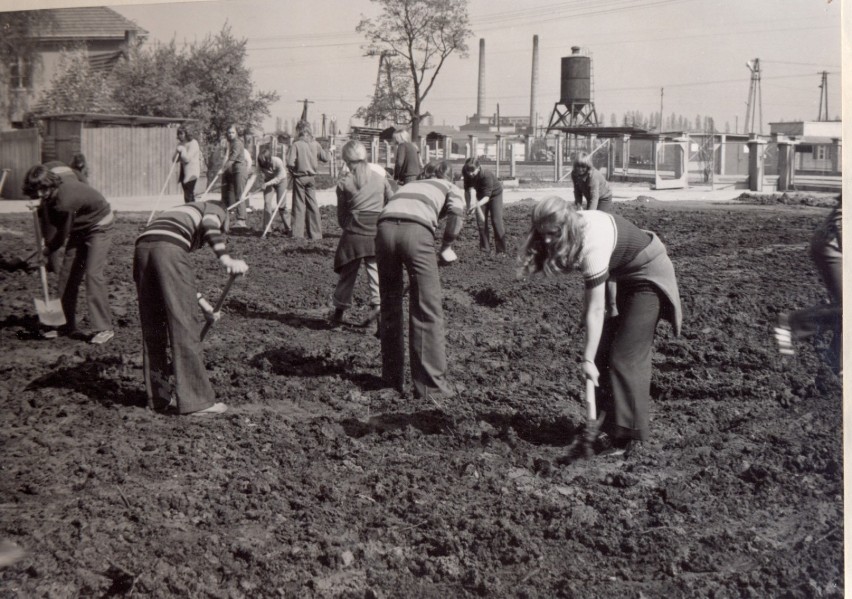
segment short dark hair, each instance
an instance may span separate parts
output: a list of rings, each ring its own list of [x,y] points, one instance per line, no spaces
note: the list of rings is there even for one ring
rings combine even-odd
[[[39,191],[57,189],[61,184],[63,179],[41,163],[30,168],[25,175],[22,190],[25,195],[36,200],[39,196]]]
[[[75,153],[73,156],[69,166],[75,170],[84,170],[87,166],[87,162],[84,153]]]
[[[263,168],[270,168],[272,165],[272,155],[271,151],[267,148],[263,148],[258,155],[257,160],[258,165]]]
[[[189,141],[193,139],[192,133],[190,129],[184,125],[180,125],[177,129],[176,134],[183,134],[186,140]]]
[[[477,157],[471,157],[466,160],[463,166],[462,171],[463,175],[470,175],[474,171],[480,168],[480,163]]]

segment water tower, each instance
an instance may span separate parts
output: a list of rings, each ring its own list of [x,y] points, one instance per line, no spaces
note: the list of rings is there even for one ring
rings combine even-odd
[[[583,126],[598,126],[598,119],[592,98],[591,65],[591,58],[580,53],[580,47],[572,46],[572,55],[561,58],[561,69],[560,100],[554,106],[548,127],[548,131],[553,129]]]

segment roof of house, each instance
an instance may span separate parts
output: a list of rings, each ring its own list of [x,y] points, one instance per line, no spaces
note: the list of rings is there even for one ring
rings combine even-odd
[[[115,11],[107,7],[76,7],[74,8],[52,9],[44,11],[51,16],[50,25],[39,31],[38,38],[59,40],[74,39],[124,39],[126,31],[134,31],[138,37],[146,37],[148,32]]]

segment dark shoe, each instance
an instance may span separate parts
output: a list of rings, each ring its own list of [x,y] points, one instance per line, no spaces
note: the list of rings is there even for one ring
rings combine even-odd
[[[626,438],[617,438],[613,440],[611,447],[601,452],[601,455],[607,457],[623,457],[625,454],[629,445],[633,440]]]
[[[343,324],[343,318],[345,309],[341,308],[336,308],[331,315],[329,320],[334,328]]]

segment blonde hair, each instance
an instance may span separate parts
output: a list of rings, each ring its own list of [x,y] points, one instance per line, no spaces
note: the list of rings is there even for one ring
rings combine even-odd
[[[313,140],[312,128],[309,122],[305,120],[300,120],[296,126],[296,134],[298,139],[304,139],[308,141]]]
[[[573,162],[573,167],[582,166],[586,166],[591,171],[594,167],[591,154],[587,152],[580,152],[575,158]]]
[[[408,130],[402,129],[394,132],[393,137],[394,141],[399,144],[403,143],[410,142],[410,135]]]
[[[367,155],[365,146],[357,140],[349,140],[343,147],[341,151],[342,158],[351,171],[356,189],[360,190],[367,182],[369,178],[369,168],[366,161]]]
[[[583,224],[575,205],[556,195],[543,198],[531,210],[531,227],[519,253],[520,266],[518,275],[522,277],[541,272],[547,275],[567,273],[577,267],[583,247]],[[558,237],[550,244],[544,243],[544,237],[539,229],[546,224],[555,224],[560,230]]]

